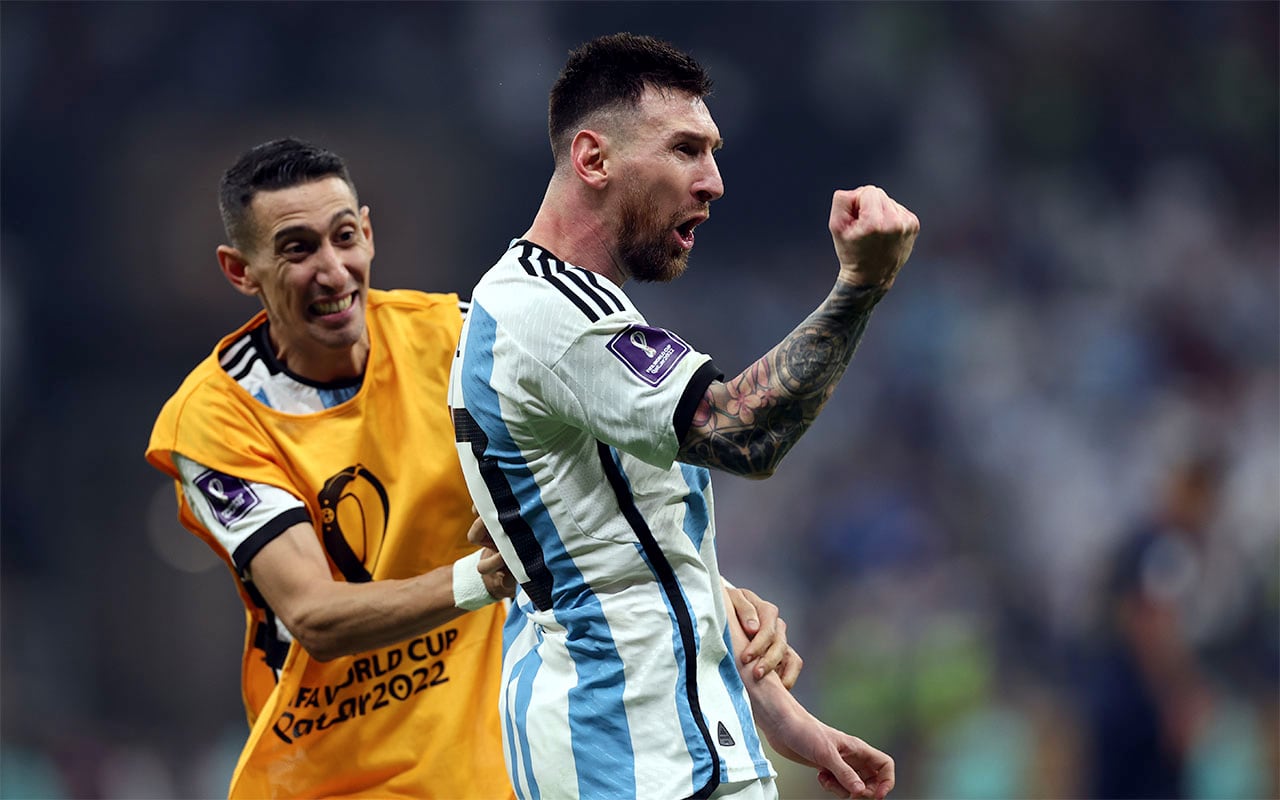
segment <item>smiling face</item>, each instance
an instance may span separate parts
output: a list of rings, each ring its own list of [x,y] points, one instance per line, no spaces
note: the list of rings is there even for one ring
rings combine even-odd
[[[626,276],[641,281],[668,282],[684,272],[694,241],[694,228],[709,217],[709,203],[723,195],[724,187],[713,155],[722,145],[719,131],[702,99],[679,91],[662,91],[648,85],[621,136],[618,154],[618,189],[613,210],[615,222],[615,258]]]
[[[250,203],[251,237],[242,250],[224,246],[217,252],[225,274],[240,291],[259,297],[268,313],[271,338],[279,359],[298,375],[320,383],[360,375],[370,348],[365,315],[374,247],[368,207],[359,208],[351,187],[339,177],[330,177],[278,190],[257,192]]]

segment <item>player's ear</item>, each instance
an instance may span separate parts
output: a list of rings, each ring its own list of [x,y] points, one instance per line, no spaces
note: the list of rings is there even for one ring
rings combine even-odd
[[[571,141],[570,162],[577,177],[592,188],[601,189],[608,183],[608,170],[606,160],[608,141],[604,135],[594,131],[585,129],[579,131]]]
[[[259,293],[259,284],[248,269],[248,260],[241,251],[226,244],[218,246],[216,253],[220,268],[224,275],[236,290],[251,296]]]

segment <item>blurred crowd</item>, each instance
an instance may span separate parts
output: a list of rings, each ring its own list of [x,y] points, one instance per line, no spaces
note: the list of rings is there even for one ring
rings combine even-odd
[[[896,756],[900,798],[1280,797],[1280,217],[1279,6],[1274,3],[279,3],[6,3],[0,6],[0,460],[0,797],[213,797],[223,793],[245,728],[236,683],[242,623],[230,578],[178,523],[170,484],[141,460],[151,421],[188,369],[255,308],[224,285],[212,255],[222,238],[215,196],[219,173],[248,145],[287,134],[312,139],[344,155],[372,215],[379,249],[373,284],[463,293],[531,219],[550,168],[544,98],[568,49],[597,34],[627,29],[670,39],[704,61],[718,84],[709,104],[727,142],[719,160],[727,191],[700,232],[689,273],[670,287],[634,287],[638,304],[735,374],[819,303],[835,275],[825,221],[832,189],[878,183],[919,215],[923,229],[915,251],[824,415],[768,483],[716,478],[720,559],[726,576],[778,603],[807,666],[796,689],[815,712]],[[818,796],[813,777],[778,760],[784,798]]]

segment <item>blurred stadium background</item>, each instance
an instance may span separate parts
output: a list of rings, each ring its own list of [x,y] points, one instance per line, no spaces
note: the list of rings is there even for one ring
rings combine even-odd
[[[141,459],[154,414],[188,369],[255,308],[223,283],[212,255],[222,237],[214,192],[220,172],[247,146],[286,134],[313,139],[347,156],[379,241],[374,285],[466,291],[536,211],[551,166],[544,128],[546,93],[569,48],[597,34],[626,30],[667,37],[705,61],[718,84],[710,104],[728,144],[719,160],[728,190],[701,233],[690,273],[673,287],[634,291],[651,321],[675,328],[733,373],[768,348],[823,297],[835,273],[825,226],[832,189],[876,182],[920,215],[924,233],[832,404],[776,477],[763,485],[716,478],[724,572],[780,604],[807,667],[797,690],[811,709],[896,755],[900,798],[1095,797],[1099,742],[1155,713],[1182,737],[1177,789],[1190,798],[1276,797],[1280,563],[1280,323],[1276,3],[359,3],[3,3],[0,7],[2,533],[0,585],[0,794],[6,797],[192,798],[221,795],[245,731],[237,688],[242,618],[225,570],[177,524],[170,485]],[[1173,621],[1149,661],[1192,678],[1192,710],[1114,703],[1117,623],[1126,590]],[[1212,453],[1222,479],[1199,541],[1143,563],[1124,560],[1126,537],[1166,505],[1168,478],[1188,456]],[[784,798],[818,795],[812,777],[781,765]]]

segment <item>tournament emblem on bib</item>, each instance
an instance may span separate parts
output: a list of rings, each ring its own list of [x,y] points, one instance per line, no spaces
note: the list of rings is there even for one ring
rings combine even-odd
[[[615,336],[606,347],[639,378],[652,386],[658,386],[689,351],[690,347],[674,334],[663,329],[632,324]]]
[[[318,495],[321,508],[322,537],[326,550],[346,579],[352,582],[363,582],[371,580],[385,534],[390,508],[387,492],[380,480],[364,466],[357,464],[342,471],[328,479]]]

